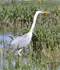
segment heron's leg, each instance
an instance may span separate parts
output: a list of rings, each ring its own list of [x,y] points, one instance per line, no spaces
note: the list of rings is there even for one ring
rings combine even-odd
[[[12,52],[15,53],[17,49],[16,49]]]
[[[23,50],[21,48],[18,52],[19,55],[21,56],[20,52]]]
[[[26,52],[27,50],[26,54],[28,54],[30,49],[29,50],[30,46],[30,43],[26,48]]]

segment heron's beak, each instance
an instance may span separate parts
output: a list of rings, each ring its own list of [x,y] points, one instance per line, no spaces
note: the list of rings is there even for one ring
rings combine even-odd
[[[49,13],[51,12],[43,11],[41,12],[45,13]]]

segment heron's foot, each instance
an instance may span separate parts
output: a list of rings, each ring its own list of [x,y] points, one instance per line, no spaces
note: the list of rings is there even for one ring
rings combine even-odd
[[[20,57],[21,55],[21,53],[17,53],[19,54]]]
[[[18,52],[18,53],[21,57],[21,53],[19,53],[23,50],[21,48]]]

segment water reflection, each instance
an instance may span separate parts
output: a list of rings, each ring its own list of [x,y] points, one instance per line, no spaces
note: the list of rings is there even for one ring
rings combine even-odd
[[[50,67],[47,63],[47,69],[50,70]]]
[[[60,65],[59,68],[58,70],[60,70]]]

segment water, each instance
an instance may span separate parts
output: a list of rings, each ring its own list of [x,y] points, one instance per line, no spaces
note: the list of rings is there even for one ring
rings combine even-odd
[[[7,51],[4,52],[4,59],[3,56],[3,51],[2,47],[3,49],[3,44],[0,44],[1,52],[1,54],[0,61],[1,59],[0,63],[1,67],[0,65],[1,70],[3,70],[3,66],[8,68],[9,66],[9,60],[7,58],[9,57],[7,55],[9,54],[5,52]],[[11,35],[13,34],[6,34],[8,35],[4,34],[5,35],[0,34],[0,40],[3,40],[8,42],[9,45],[9,43],[12,39],[8,36],[12,36],[13,38],[14,39],[18,37],[18,35],[16,36]],[[16,58],[13,57],[11,60],[11,65],[13,65],[14,66],[13,69],[15,67],[16,61],[16,59],[20,60],[20,58],[18,59],[19,56],[14,54],[14,55]],[[24,56],[23,60],[23,64],[27,64],[26,59]],[[21,65],[21,62],[20,63]]]
[[[12,39],[8,36],[10,36],[14,39],[18,37],[18,35],[16,36],[11,35],[13,34],[6,34],[8,35],[4,34],[5,35],[1,34],[0,35],[0,40],[4,40],[4,41],[8,42],[8,45]],[[0,45],[0,48],[3,48],[3,45]]]
[[[9,62],[12,67],[15,68],[15,65],[17,60],[19,63],[20,66],[22,65],[22,63],[24,64],[27,64],[27,60],[29,59],[23,56],[22,58],[22,61],[21,60],[20,56],[17,55],[12,56],[12,58],[11,57],[8,57],[8,53],[4,52],[4,58],[3,55],[1,54],[1,57],[0,57],[0,70],[5,70],[3,69],[4,66],[5,68],[9,68]],[[12,40],[9,36],[12,36],[14,39],[18,37],[18,35],[17,36],[15,36],[11,34],[8,34],[6,35],[5,33],[4,35],[0,34],[0,40],[8,41],[8,43]],[[36,68],[38,70],[40,69],[40,66],[39,65],[36,65],[35,66],[33,65],[32,70],[34,70],[35,69],[35,67],[38,67]],[[0,48],[1,48],[1,53],[3,53],[3,49],[2,48],[3,48],[3,44],[2,45],[0,45]],[[47,70],[50,70],[50,65],[47,64],[46,68],[47,68]],[[11,59],[11,64],[8,58],[10,58]],[[58,67],[58,70],[60,70],[60,66]],[[24,61],[22,62],[22,61]],[[27,54],[26,54],[27,55]]]
[[[47,0],[47,2],[60,2],[60,0]],[[6,2],[11,2],[13,0],[3,0]],[[32,1],[28,1],[28,3],[34,3]],[[16,0],[18,2],[22,0]],[[45,0],[44,2],[46,2]]]

